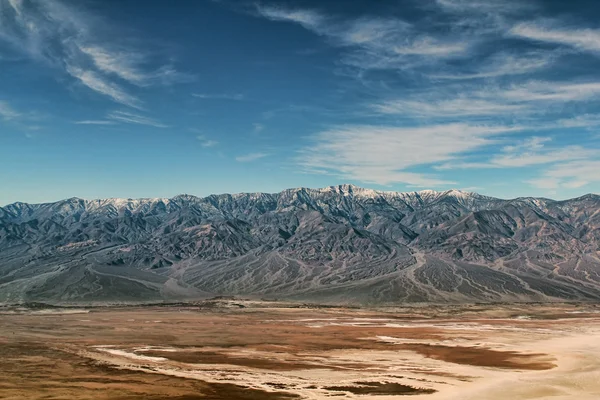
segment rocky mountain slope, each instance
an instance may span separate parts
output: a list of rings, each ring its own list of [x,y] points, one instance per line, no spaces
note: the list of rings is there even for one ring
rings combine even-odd
[[[276,194],[254,193],[210,196],[203,199],[185,194],[169,199],[122,199],[86,200],[75,198],[48,204],[15,203],[0,209],[0,302],[45,301],[137,301],[195,298],[218,295],[237,295],[331,302],[357,302],[361,303],[503,301],[600,300],[600,196],[590,195],[565,201],[536,198],[503,200],[461,191],[380,192],[347,185],[317,189],[290,189]]]

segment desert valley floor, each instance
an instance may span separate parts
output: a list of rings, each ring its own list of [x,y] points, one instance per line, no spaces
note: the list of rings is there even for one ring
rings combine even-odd
[[[251,301],[215,300],[192,304],[80,308],[0,307],[0,399],[92,399],[143,400],[328,399],[396,399],[406,396],[428,399],[556,399],[600,399],[600,306],[586,304],[572,305],[436,306],[365,309],[302,306]]]

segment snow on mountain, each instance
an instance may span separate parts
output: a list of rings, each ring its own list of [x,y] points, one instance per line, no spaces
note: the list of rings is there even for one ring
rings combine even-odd
[[[347,184],[318,189],[297,188],[275,193],[248,193],[213,195],[203,198],[186,194],[167,198],[86,200],[75,198],[44,204],[16,203],[0,208],[0,301],[46,300],[59,301],[142,300],[195,297],[218,294],[245,295],[338,302],[384,303],[412,301],[516,301],[600,298],[600,197],[594,194],[564,201],[537,198],[499,199],[461,190],[400,192],[378,191]]]

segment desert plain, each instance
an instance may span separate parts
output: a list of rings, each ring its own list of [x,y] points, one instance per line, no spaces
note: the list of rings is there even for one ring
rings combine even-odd
[[[527,304],[387,307],[375,308],[330,307],[230,299],[215,299],[196,303],[180,304],[52,307],[40,304],[0,307],[0,399],[232,400],[347,399],[399,399],[405,396],[427,399],[493,400],[498,399],[567,399],[590,400],[600,398],[600,306],[592,304]]]

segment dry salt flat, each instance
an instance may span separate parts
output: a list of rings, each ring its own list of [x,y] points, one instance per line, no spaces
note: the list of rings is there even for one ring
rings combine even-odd
[[[5,378],[0,384],[0,399],[59,397],[77,399],[96,398],[89,395],[99,387],[128,395],[127,399],[179,398],[194,399],[327,399],[338,397],[353,399],[395,399],[408,395],[426,399],[600,399],[600,320],[596,310],[578,306],[512,306],[469,307],[462,309],[424,308],[373,310],[340,308],[308,309],[282,304],[247,303],[244,309],[234,308],[224,301],[207,308],[195,306],[161,307],[107,307],[89,310],[84,321],[80,315],[64,313],[5,313],[0,316],[0,354],[3,358],[0,371]],[[27,371],[36,371],[38,378],[32,379]]]

